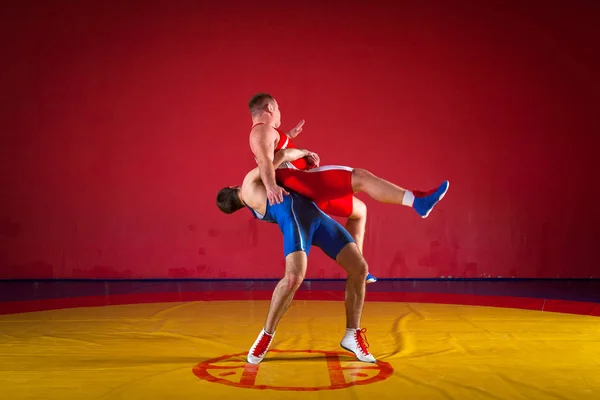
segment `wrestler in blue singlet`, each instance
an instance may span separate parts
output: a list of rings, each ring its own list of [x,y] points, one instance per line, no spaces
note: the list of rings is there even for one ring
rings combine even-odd
[[[339,223],[321,211],[313,201],[289,190],[289,196],[283,196],[283,202],[271,206],[267,199],[266,212],[264,216],[247,206],[256,219],[278,224],[284,238],[284,256],[296,251],[304,251],[308,255],[312,245],[319,247],[331,258],[335,260],[340,251],[349,243],[354,243],[353,238]]]

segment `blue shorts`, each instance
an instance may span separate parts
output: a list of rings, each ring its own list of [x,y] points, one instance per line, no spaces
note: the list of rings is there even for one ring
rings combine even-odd
[[[352,236],[336,221],[324,213],[309,199],[291,191],[289,196],[285,196],[282,203],[274,205],[267,205],[266,216],[259,216],[254,212],[255,216],[268,222],[278,223],[284,238],[284,255],[286,256],[292,252],[303,251],[308,255],[312,245],[319,247],[326,255],[335,260],[340,251],[347,245],[354,242]]]

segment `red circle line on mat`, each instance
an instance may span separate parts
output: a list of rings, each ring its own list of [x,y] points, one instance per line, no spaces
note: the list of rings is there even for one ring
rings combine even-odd
[[[287,386],[256,384],[256,380],[261,364],[256,365],[245,363],[246,352],[222,356],[201,362],[193,368],[193,373],[199,378],[210,382],[248,389],[267,389],[283,391],[312,391],[335,390],[357,385],[366,385],[382,381],[390,377],[393,373],[393,368],[388,362],[379,361],[374,364],[368,364],[348,366],[343,366],[341,361],[357,361],[350,354],[334,351],[308,350],[286,350],[270,349],[269,354],[279,354],[283,353],[290,354],[304,353],[321,355],[323,360],[326,364],[330,385],[324,386]],[[224,370],[241,370],[239,382],[220,378],[210,373],[210,370]],[[350,374],[354,376],[367,377],[367,379],[352,380],[348,381],[344,375],[345,370],[351,371],[372,370],[378,370],[377,374],[369,378],[367,374],[358,373]],[[217,365],[215,364],[230,361],[237,362],[231,365]]]

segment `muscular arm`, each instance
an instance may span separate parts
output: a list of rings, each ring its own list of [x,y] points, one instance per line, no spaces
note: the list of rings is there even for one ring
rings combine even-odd
[[[292,162],[309,155],[312,153],[305,149],[291,148],[285,149],[280,150],[276,153],[273,162],[274,169],[278,167],[282,164],[286,162]]]
[[[274,148],[277,137],[277,132],[273,129],[265,125],[262,125],[255,128],[250,135],[250,147],[257,161],[261,179],[266,188],[276,186],[275,169],[273,165],[274,157]]]
[[[247,174],[242,184],[241,191],[241,196],[244,202],[259,212],[264,212],[264,208],[267,200],[267,193],[261,179],[261,175],[259,167],[256,167]],[[278,151],[274,158],[273,165],[275,169],[282,163],[290,161],[294,161],[307,155],[312,154],[306,150],[293,148]]]
[[[274,169],[283,163],[287,162],[291,162],[304,157],[311,153],[304,149],[290,148],[292,149],[284,149],[277,152],[272,163]],[[256,167],[248,173],[244,179],[243,186],[249,184],[254,184],[259,183],[262,177],[260,167]]]

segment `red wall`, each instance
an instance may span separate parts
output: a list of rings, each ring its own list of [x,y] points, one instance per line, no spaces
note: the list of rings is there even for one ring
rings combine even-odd
[[[229,217],[218,212],[213,200],[219,187],[238,183],[254,164],[248,144],[250,121],[245,104],[257,90],[274,93],[282,108],[284,128],[289,129],[302,117],[308,122],[296,143],[319,153],[323,163],[364,167],[403,186],[427,189],[449,178],[451,191],[427,221],[409,209],[379,204],[361,195],[370,208],[365,254],[377,277],[599,277],[597,258],[599,227],[597,144],[600,103],[598,6],[590,2],[540,2],[539,6],[489,2],[402,1],[395,5],[307,2],[292,7],[283,2],[116,2],[9,2],[1,4],[0,37],[2,52],[0,115],[0,278],[83,277],[276,277],[282,275],[282,241],[277,226],[257,222],[245,211]],[[308,277],[341,277],[341,270],[314,248],[309,266]]]

